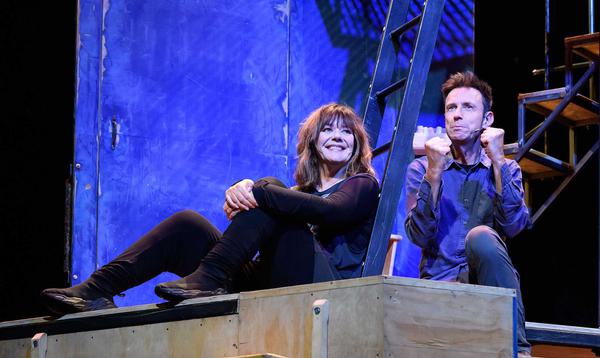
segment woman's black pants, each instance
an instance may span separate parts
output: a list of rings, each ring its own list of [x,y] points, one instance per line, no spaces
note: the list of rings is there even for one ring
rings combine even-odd
[[[309,283],[319,281],[333,280],[339,277],[331,267],[322,264],[324,260],[322,250],[315,250],[315,241],[306,224],[270,214],[259,208],[241,212],[236,216],[223,234],[200,214],[190,210],[181,211],[164,220],[143,236],[116,258],[96,271],[84,282],[107,296],[112,296],[145,282],[163,272],[170,272],[182,276],[187,276],[196,270],[201,263],[226,267],[231,276],[231,291],[251,290]],[[257,250],[261,254],[256,258]],[[315,262],[318,269],[315,273]]]

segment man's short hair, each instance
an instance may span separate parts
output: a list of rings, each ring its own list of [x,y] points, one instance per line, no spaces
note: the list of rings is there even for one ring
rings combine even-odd
[[[453,73],[441,87],[442,94],[445,102],[447,96],[453,89],[463,87],[469,87],[478,90],[481,94],[483,99],[484,113],[491,110],[493,100],[492,97],[492,90],[490,85],[476,76],[473,72],[469,71]]]

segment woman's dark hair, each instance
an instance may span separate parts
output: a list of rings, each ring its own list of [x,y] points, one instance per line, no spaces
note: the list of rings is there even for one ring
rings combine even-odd
[[[340,125],[345,126],[351,130],[354,136],[354,147],[352,155],[346,167],[345,178],[360,173],[367,173],[374,176],[375,172],[371,164],[371,149],[369,143],[369,139],[360,117],[355,113],[353,109],[345,105],[333,103],[322,106],[312,112],[302,124],[299,131],[297,148],[298,160],[294,176],[296,182],[300,191],[307,191],[315,188],[320,185],[320,170],[319,166],[320,160],[316,145],[320,132],[326,125],[330,125],[337,121],[341,121]]]

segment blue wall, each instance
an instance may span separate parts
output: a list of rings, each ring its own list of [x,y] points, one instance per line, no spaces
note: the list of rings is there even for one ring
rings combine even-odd
[[[312,109],[330,101],[341,101],[362,109],[387,8],[387,1],[270,1],[197,1],[81,0],[79,4],[79,28],[76,115],[76,184],[73,241],[73,283],[79,282],[96,269],[114,257],[162,219],[181,209],[190,208],[201,212],[222,230],[228,222],[221,210],[225,188],[239,179],[275,175],[290,182],[295,160],[295,138],[299,124]],[[458,20],[444,17],[455,25],[442,30],[430,81],[433,89],[424,106],[423,124],[439,123],[439,85],[450,68],[461,69],[472,64],[472,2],[453,1],[466,9],[451,10],[462,14]],[[126,296],[117,300],[120,305],[156,302],[152,286],[170,277],[162,275],[153,281],[127,292]],[[413,263],[400,254],[396,272],[414,276],[414,270],[401,268]],[[389,115],[383,128],[390,134],[393,115]]]

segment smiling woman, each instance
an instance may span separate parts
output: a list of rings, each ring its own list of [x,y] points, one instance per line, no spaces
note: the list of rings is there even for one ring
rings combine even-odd
[[[292,190],[275,178],[264,178],[256,181],[245,179],[233,185],[226,191],[223,209],[231,222],[223,234],[200,214],[189,210],[176,213],[159,224],[111,262],[96,271],[85,281],[78,285],[64,289],[46,289],[41,294],[49,309],[58,314],[86,311],[114,307],[113,296],[140,284],[165,271],[181,275],[181,279],[156,285],[155,291],[158,296],[173,301],[240,291],[359,277],[373,223],[377,204],[378,184],[371,166],[371,155],[367,135],[360,119],[350,107],[337,104],[328,104],[314,111],[301,126],[297,148],[299,161],[295,176],[298,185]]]
[[[326,189],[328,183],[337,179],[350,176],[360,173],[365,173],[375,176],[374,170],[371,165],[371,149],[369,145],[369,140],[361,120],[351,108],[343,105],[332,103],[321,107],[311,113],[301,127],[298,136],[298,143],[297,150],[299,159],[295,174],[295,179],[300,190]]]
[[[351,130],[343,123],[339,119],[335,119],[326,124],[319,134],[317,145],[317,149],[319,156],[323,163],[322,170],[327,171],[329,175],[336,176],[340,169],[347,164],[352,154],[354,147],[354,136]]]

